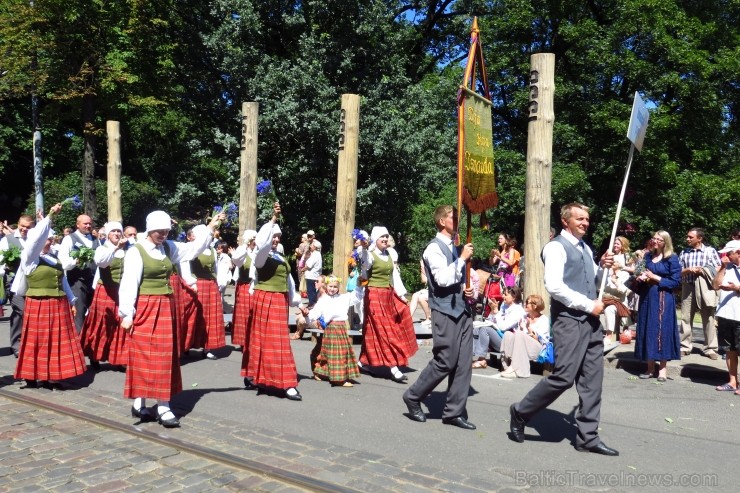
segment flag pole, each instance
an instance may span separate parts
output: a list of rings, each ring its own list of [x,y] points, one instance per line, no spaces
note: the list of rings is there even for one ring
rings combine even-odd
[[[615,218],[608,247],[608,251],[612,253],[612,251],[615,240],[622,208],[632,164],[635,146],[633,142],[630,148],[627,165],[618,203],[617,206]],[[599,302],[603,299],[604,290],[608,275],[604,273],[601,280],[601,284],[599,292]]]

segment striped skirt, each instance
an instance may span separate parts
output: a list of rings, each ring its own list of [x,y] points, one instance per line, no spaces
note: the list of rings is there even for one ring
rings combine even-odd
[[[60,380],[77,376],[86,371],[84,356],[77,335],[69,303],[66,297],[26,297],[19,357],[14,375],[18,379],[41,380]]]
[[[249,349],[243,354],[241,375],[252,377],[255,384],[280,389],[286,389],[298,386],[297,371],[290,343],[288,324],[288,304],[287,293],[280,293],[255,290],[253,297],[253,310],[249,328]]]
[[[314,368],[314,374],[327,377],[330,382],[344,382],[353,379],[359,378],[360,374],[345,320],[340,322],[331,322],[325,329],[321,346],[321,350]]]
[[[225,329],[222,298],[216,281],[212,279],[197,279],[197,295],[195,299],[196,307],[196,323],[195,330],[196,334],[204,334],[204,344],[197,346],[190,346],[212,349],[220,348],[226,346],[225,337]]]
[[[235,294],[234,306],[232,318],[232,327],[231,344],[242,346],[244,352],[246,352],[248,347],[248,328],[252,310],[252,296],[249,292],[250,284],[246,283],[242,283],[236,285]]]
[[[187,328],[184,317],[184,309],[183,290],[185,289],[182,284],[182,278],[174,271],[170,278],[170,283],[173,293],[173,302],[175,306],[175,322],[177,338],[177,344],[181,355],[184,351],[186,332]]]
[[[180,345],[181,352],[185,352],[194,348],[203,348],[207,340],[205,330],[198,331],[196,327],[200,326],[197,322],[198,315],[197,304],[197,294],[188,287],[187,287],[183,280],[182,284],[181,295],[182,317],[183,323],[177,333],[182,336],[182,341]]]
[[[85,320],[80,336],[80,341],[84,354],[96,361],[107,361],[115,365],[126,365],[126,332],[120,328],[120,319],[118,315],[118,293],[116,288],[103,285],[98,285],[95,290],[93,300]]]
[[[408,306],[397,296],[392,287],[384,288],[368,287],[364,299],[364,312],[365,316],[360,361],[363,365],[376,366],[407,366],[409,358],[417,352],[418,346],[411,316]]]
[[[133,328],[128,338],[128,351],[127,368],[124,392],[125,398],[149,398],[168,401],[176,394],[182,391],[182,382],[174,316],[175,311],[171,296],[155,295],[140,295],[137,300]]]

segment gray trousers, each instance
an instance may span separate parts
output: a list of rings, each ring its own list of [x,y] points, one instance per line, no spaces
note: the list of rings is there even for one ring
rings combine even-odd
[[[10,327],[9,333],[10,337],[10,346],[12,351],[15,352],[19,351],[22,331],[23,319],[25,304],[25,297],[13,293],[10,301],[11,307],[11,311],[9,323]]]
[[[427,397],[446,377],[448,381],[447,398],[442,418],[452,418],[466,415],[466,406],[472,375],[473,332],[472,317],[466,312],[456,319],[449,315],[432,309],[433,352],[433,358],[424,369],[417,380],[405,393],[406,397],[412,400],[420,401]]]
[[[74,306],[76,310],[74,321],[77,334],[79,335],[82,329],[87,311],[92,301],[93,295],[94,293],[92,288],[84,278],[79,278],[73,282],[75,283],[70,283],[70,287],[76,299]]]
[[[575,418],[578,430],[575,446],[591,447],[597,445],[600,441],[598,434],[603,376],[603,334],[598,318],[590,316],[582,322],[569,318],[559,316],[554,318],[552,325],[554,347],[556,359],[553,373],[539,382],[515,407],[517,411],[526,422],[540,411],[548,406],[575,383],[580,402]]]

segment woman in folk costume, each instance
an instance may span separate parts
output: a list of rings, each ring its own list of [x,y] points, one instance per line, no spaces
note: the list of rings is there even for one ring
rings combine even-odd
[[[187,330],[185,349],[203,348],[203,356],[211,360],[219,359],[211,350],[225,346],[225,329],[223,315],[223,307],[217,281],[217,271],[218,265],[216,252],[213,247],[209,247],[194,259],[180,263],[180,275],[194,294],[193,298],[194,310],[186,310]],[[188,242],[193,242],[195,238],[192,229],[187,232]]]
[[[288,334],[288,307],[300,305],[300,295],[296,291],[293,279],[290,274],[290,266],[284,256],[279,253],[281,230],[276,223],[280,214],[280,205],[276,202],[273,207],[273,215],[270,221],[261,227],[256,237],[257,253],[253,261],[257,274],[257,279],[253,295],[253,309],[249,327],[249,346],[243,357],[241,374],[246,388],[264,387],[278,390],[286,399],[299,401],[303,398],[296,388],[298,383],[297,372]]]
[[[365,295],[363,339],[359,363],[360,368],[379,366],[389,367],[392,381],[404,383],[408,378],[399,370],[398,366],[407,366],[409,358],[417,352],[418,346],[412,320],[405,298],[405,290],[400,282],[400,276],[394,264],[395,260],[388,250],[389,231],[384,227],[376,226],[371,231],[370,249],[364,251],[362,257],[363,279],[367,279],[367,287]],[[365,369],[372,372],[370,368]]]
[[[131,411],[132,415],[143,421],[157,421],[165,427],[179,427],[179,421],[170,408],[169,400],[182,390],[182,386],[172,290],[169,281],[173,268],[173,264],[195,258],[206,249],[219,222],[225,218],[224,214],[217,215],[207,227],[202,225],[194,228],[195,241],[185,244],[166,241],[172,223],[169,215],[162,211],[154,211],[146,217],[146,237],[127,251],[119,291],[119,314],[122,320],[121,327],[128,332],[128,355],[124,397],[135,399]],[[157,410],[146,408],[146,398],[157,399]]]
[[[358,378],[360,374],[347,327],[348,314],[350,307],[361,304],[363,297],[363,288],[358,285],[352,293],[339,294],[341,280],[334,275],[326,277],[326,294],[320,297],[312,309],[301,308],[309,323],[318,322],[322,324],[324,329],[320,352],[317,361],[322,362],[313,369],[316,380],[328,379],[333,386],[352,387],[352,380]]]
[[[50,251],[54,236],[51,226],[52,217],[63,207],[60,203],[51,208],[47,217],[39,220],[34,228],[28,231],[25,247],[22,251],[18,273],[26,278],[20,280],[20,288],[15,292],[19,296],[25,296],[25,306],[19,356],[14,375],[16,379],[26,379],[26,387],[38,387],[38,381],[46,384],[80,375],[86,371],[84,356],[76,332],[69,298],[71,293],[64,274],[64,267],[71,268],[75,265],[63,266],[60,262]]]
[[[112,365],[125,366],[127,357],[126,350],[126,332],[120,329],[120,320],[118,316],[118,291],[125,253],[129,243],[123,239],[123,228],[120,222],[107,222],[103,228],[107,233],[107,241],[103,243],[95,250],[94,261],[98,268],[95,278],[94,285],[95,289],[92,303],[86,316],[80,336],[80,340],[84,353],[90,358],[90,365],[97,369],[100,361],[107,361]]]
[[[236,284],[232,322],[232,329],[231,344],[240,346],[245,354],[248,349],[248,328],[252,310],[251,279],[250,272],[256,251],[255,239],[257,234],[256,230],[246,230],[243,235],[244,243],[232,252],[232,260],[238,273]]]

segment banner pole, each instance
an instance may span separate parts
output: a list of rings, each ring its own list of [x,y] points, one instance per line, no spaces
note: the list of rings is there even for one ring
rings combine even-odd
[[[612,251],[615,240],[622,207],[626,191],[627,184],[629,179],[635,146],[633,142],[630,148],[627,165],[623,182],[617,207],[609,244],[608,245],[608,251],[613,253]],[[601,284],[599,292],[599,301],[603,300],[603,294],[608,275],[602,274]]]

